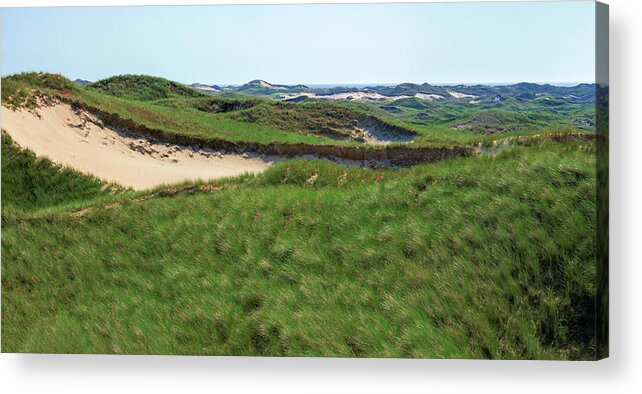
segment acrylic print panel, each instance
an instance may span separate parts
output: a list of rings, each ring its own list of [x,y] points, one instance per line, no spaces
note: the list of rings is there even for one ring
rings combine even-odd
[[[593,1],[556,2],[202,6],[187,7],[17,8],[2,11],[2,352],[196,355],[594,360],[608,356],[608,8]]]

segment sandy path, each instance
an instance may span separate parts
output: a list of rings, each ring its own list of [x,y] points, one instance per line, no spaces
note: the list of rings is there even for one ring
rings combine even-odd
[[[266,158],[235,154],[223,154],[209,150],[199,150],[194,148],[162,143],[102,126],[100,121],[90,114],[74,111],[69,104],[60,104],[38,108],[36,113],[25,110],[14,111],[2,106],[1,128],[6,130],[17,144],[32,151],[37,155],[46,157],[58,164],[71,167],[82,172],[92,174],[102,179],[139,190],[151,188],[160,185],[200,179],[205,180],[263,171],[273,162]]]

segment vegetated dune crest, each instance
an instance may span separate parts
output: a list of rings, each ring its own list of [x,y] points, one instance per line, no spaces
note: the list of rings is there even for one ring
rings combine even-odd
[[[65,103],[53,102],[33,110],[23,109],[12,110],[2,105],[2,114],[1,125],[19,146],[32,150],[36,155],[46,157],[58,164],[91,174],[110,182],[114,182],[138,190],[152,188],[162,184],[168,184],[191,180],[207,180],[249,173],[256,173],[264,170],[276,159],[255,155],[217,152],[213,150],[165,143],[149,138],[105,126],[99,119],[87,112],[73,109],[71,105]]]

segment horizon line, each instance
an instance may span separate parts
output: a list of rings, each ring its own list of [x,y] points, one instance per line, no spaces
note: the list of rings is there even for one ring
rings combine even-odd
[[[175,80],[162,76],[147,74],[138,74],[134,73],[116,74],[106,77],[94,80],[81,77],[70,78],[61,73],[44,71],[20,71],[2,75],[0,78],[5,78],[14,75],[33,72],[38,73],[58,74],[73,81],[80,80],[95,82],[113,77],[125,75],[139,75],[164,78],[165,79],[187,85],[196,83],[208,85],[214,85],[222,87],[241,86],[252,81],[260,80],[275,85],[293,86],[297,85],[316,86],[357,87],[396,86],[403,84],[414,84],[418,85],[427,84],[435,86],[459,86],[463,85],[472,86],[491,86],[514,85],[522,83],[529,83],[541,85],[548,85],[564,87],[575,86],[582,84],[596,84],[595,81],[578,80],[556,81],[536,81],[522,80],[505,82],[507,81],[480,82],[476,81],[472,82],[413,82],[409,81],[397,82],[372,82],[368,83],[358,82],[332,82],[328,83],[320,82],[296,82],[290,83],[274,82],[261,78],[254,78],[242,83],[217,83],[203,82],[196,80],[189,82],[184,82]]]
[[[573,84],[594,84],[597,82],[591,81],[571,81],[531,81],[525,80],[506,82],[430,82],[426,81],[422,82],[413,82],[409,81],[399,82],[373,82],[369,83],[355,82],[325,83],[324,82],[318,83],[301,82],[291,83],[272,82],[265,79],[256,78],[247,82],[241,83],[213,83],[210,85],[216,85],[224,87],[229,86],[241,86],[255,80],[261,80],[269,83],[273,85],[279,85],[288,86],[303,85],[312,86],[316,85],[337,86],[348,86],[352,85],[367,86],[395,86],[403,84],[412,84],[421,85],[425,83],[434,86],[449,86],[468,85],[472,86],[479,85],[484,85],[488,86],[497,85],[513,85],[523,83],[529,83],[541,85],[557,85],[562,84],[566,85]],[[196,83],[209,84],[209,82],[200,82],[196,81],[191,83]]]

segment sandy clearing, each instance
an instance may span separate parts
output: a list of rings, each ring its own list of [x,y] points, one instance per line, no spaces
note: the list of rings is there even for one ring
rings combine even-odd
[[[102,126],[101,122],[92,115],[87,113],[74,111],[70,105],[59,103],[52,106],[42,107],[33,112],[24,109],[13,111],[3,106],[1,112],[1,125],[19,146],[29,149],[39,156],[48,158],[58,164],[70,167],[85,173],[89,173],[107,181],[116,183],[138,190],[148,189],[163,184],[169,184],[189,180],[207,180],[263,171],[273,162],[275,158],[255,157],[246,155],[221,153],[206,149],[197,149],[190,147],[168,144],[125,132]]]

